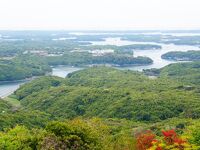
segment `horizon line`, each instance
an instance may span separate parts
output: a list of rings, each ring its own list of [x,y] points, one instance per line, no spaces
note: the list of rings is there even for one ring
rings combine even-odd
[[[57,29],[59,28],[55,29],[57,28],[53,29],[38,29],[34,28],[30,29],[24,29],[26,28],[22,29],[1,29],[0,27],[0,31],[100,31],[98,32],[105,31],[114,31],[112,32],[117,31],[193,31],[200,30],[200,28],[188,28],[176,29],[174,28],[162,29],[157,28],[159,29],[66,29],[68,28],[64,29]]]

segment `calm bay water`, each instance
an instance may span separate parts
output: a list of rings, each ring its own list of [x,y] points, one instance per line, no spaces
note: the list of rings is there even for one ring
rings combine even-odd
[[[19,81],[14,82],[5,82],[0,84],[0,98],[2,98],[6,97],[11,94],[19,88],[20,86],[21,85],[28,82],[28,81]],[[83,68],[81,68],[71,67],[60,66],[52,68],[52,76],[56,76],[64,78],[68,75],[66,74],[68,74],[72,72],[77,71],[81,69]]]
[[[183,45],[165,44],[158,43],[152,42],[137,42],[121,40],[120,38],[108,38],[104,40],[106,41],[90,42],[94,45],[115,45],[119,46],[135,44],[153,44],[162,46],[162,49],[152,50],[134,50],[134,55],[135,57],[140,56],[145,56],[150,58],[153,60],[153,64],[152,65],[144,66],[136,66],[121,68],[119,69],[127,69],[141,71],[144,69],[157,68],[161,68],[169,64],[173,63],[177,63],[177,61],[171,61],[162,59],[161,56],[162,55],[168,52],[173,51],[182,51],[195,50],[200,51],[200,48],[196,46]]]
[[[24,81],[25,82],[21,81],[17,82],[18,81],[14,82],[9,82],[1,83],[0,86],[0,98],[3,98],[11,94],[21,86],[19,85],[23,85],[22,84],[26,82]]]
[[[52,73],[53,76],[56,76],[64,78],[70,73],[83,69],[83,68],[76,67],[62,66],[57,66],[59,67],[54,67]]]
[[[118,46],[134,44],[152,44],[161,45],[162,47],[162,49],[158,50],[134,50],[134,55],[135,57],[140,56],[145,56],[149,57],[154,61],[152,65],[144,66],[138,66],[126,67],[120,68],[122,67],[116,67],[119,69],[125,69],[141,71],[144,69],[156,68],[160,68],[172,63],[176,63],[176,61],[170,61],[161,59],[161,55],[167,52],[172,51],[181,51],[196,50],[200,50],[200,48],[199,47],[184,45],[164,44],[157,43],[151,42],[141,42],[123,41],[119,38],[108,38],[104,41],[94,42],[91,43],[94,45],[118,45]],[[19,85],[21,85],[27,82],[19,81],[21,82],[8,82],[0,84],[0,98],[5,97],[11,94],[21,86]],[[66,75],[72,72],[80,70],[81,68],[74,67],[58,66],[59,67],[54,67],[53,70],[52,75],[54,76],[58,76],[63,78],[67,76]]]

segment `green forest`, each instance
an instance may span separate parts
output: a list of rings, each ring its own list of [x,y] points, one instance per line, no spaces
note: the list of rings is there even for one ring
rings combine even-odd
[[[1,60],[0,58],[0,81],[9,81],[20,80],[33,77],[36,76],[41,76],[51,71],[51,67],[42,59],[36,56],[24,55],[25,56],[20,56],[10,60]]]
[[[200,59],[200,52],[198,51],[192,51],[182,52],[176,51],[178,52],[173,51],[172,52],[168,52],[168,53],[162,55],[163,60],[164,59],[175,60],[190,61],[199,61]]]
[[[153,62],[150,58],[146,57],[133,57],[132,55],[128,54],[109,54],[101,56],[91,56],[93,55],[86,52],[82,53],[75,52],[73,53],[67,53],[62,56],[58,57],[52,57],[46,58],[49,65],[60,65],[79,66],[83,66],[99,64],[109,64],[115,66],[123,66],[140,65],[148,65],[153,63]]]
[[[69,74],[65,79],[57,77],[46,76],[37,79],[20,87],[10,98],[16,100],[21,104],[16,107],[10,100],[2,101],[0,105],[2,111],[0,124],[1,128],[1,132],[0,145],[1,149],[99,149],[134,149],[139,149],[145,142],[146,138],[156,139],[160,142],[155,144],[151,147],[166,149],[181,147],[185,147],[185,149],[198,150],[200,145],[199,139],[200,135],[200,122],[199,85],[196,77],[199,73],[199,62],[185,63],[172,64],[154,72],[159,72],[156,78],[153,79],[140,72],[132,71],[128,70],[124,71],[108,67],[93,67]],[[164,140],[168,133],[177,139],[172,138],[171,145]],[[190,73],[186,73],[189,69]],[[175,67],[180,68],[175,70]],[[180,141],[177,144],[176,140]]]

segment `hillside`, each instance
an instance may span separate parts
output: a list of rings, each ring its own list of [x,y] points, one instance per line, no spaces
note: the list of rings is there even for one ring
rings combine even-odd
[[[179,142],[178,146],[194,150],[198,150],[200,145],[199,141],[200,113],[200,105],[199,101],[200,97],[197,84],[193,84],[193,88],[185,88],[187,84],[187,80],[182,81],[177,78],[181,73],[177,71],[172,77],[169,72],[175,66],[184,71],[185,64],[174,64],[157,71],[161,74],[158,78],[152,79],[142,73],[133,71],[124,71],[106,67],[95,67],[89,68],[69,74],[65,79],[62,78],[49,76],[38,78],[20,87],[11,98],[17,98],[20,103],[20,108],[14,111],[10,104],[2,100],[0,102],[0,109],[3,110],[0,114],[0,149],[10,150],[11,149],[37,149],[41,150],[62,149],[74,149],[75,146],[77,150],[119,150],[123,149],[132,150],[141,150],[137,148],[144,145],[147,146],[144,137],[151,138],[149,142],[157,139],[162,143],[162,148],[169,147],[177,148],[176,140],[172,138],[172,144],[168,144],[164,139],[168,133],[172,134]],[[191,70],[195,73],[194,64],[186,64],[187,68]]]
[[[152,69],[144,70],[144,73],[147,75],[156,76],[164,78],[172,79],[176,81],[176,82],[178,81],[184,84],[185,85],[199,87],[200,79],[200,62],[198,61],[194,61],[196,62],[179,63],[171,64],[160,69]]]
[[[10,105],[5,101],[1,99],[0,100],[0,113],[4,113],[10,109],[11,107],[11,105]]]
[[[131,71],[122,71],[115,69],[103,67],[95,67],[71,73],[66,79],[62,81],[62,84],[50,85],[46,86],[47,78],[50,82],[55,80],[55,77],[45,77],[36,80],[23,86],[15,93],[18,98],[20,98],[21,103],[25,109],[44,111],[57,117],[66,118],[73,118],[78,116],[89,117],[97,116],[103,118],[124,118],[137,121],[153,121],[153,122],[175,117],[188,118],[200,118],[200,113],[199,94],[194,91],[196,90],[189,90],[182,88],[183,84],[166,78],[161,78],[153,80],[139,73]],[[35,90],[35,86],[39,88],[39,90]]]
[[[194,85],[199,87],[200,83],[200,62],[191,62],[189,63],[182,63],[172,64],[165,67],[161,69],[160,70],[160,76],[164,77],[168,77],[178,81],[181,82],[185,83],[185,85],[187,85],[194,86]]]

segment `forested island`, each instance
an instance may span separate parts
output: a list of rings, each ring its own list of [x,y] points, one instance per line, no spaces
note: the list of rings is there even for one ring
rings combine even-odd
[[[169,52],[165,54],[164,53],[161,57],[164,59],[172,60],[185,61],[199,61],[200,59],[200,51],[194,51],[190,50],[192,51],[183,52],[175,51]]]
[[[133,55],[129,54],[118,54],[114,53],[104,54],[100,52],[98,52],[92,55],[91,53],[85,52],[75,52],[71,53],[65,53],[63,56],[59,57],[50,57],[46,58],[47,61],[49,65],[61,65],[80,66],[96,65],[101,64],[109,64],[115,66],[123,66],[140,65],[148,65],[153,63],[153,62],[150,58],[146,57],[133,57]]]

